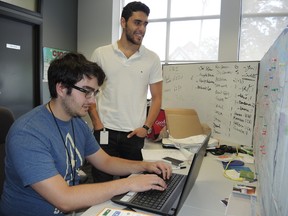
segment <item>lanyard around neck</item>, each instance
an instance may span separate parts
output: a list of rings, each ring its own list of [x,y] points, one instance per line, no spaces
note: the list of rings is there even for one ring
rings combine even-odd
[[[57,122],[56,118],[52,110],[49,101],[48,105],[49,109],[50,110],[60,135],[68,156],[69,161],[70,165],[71,173],[72,175],[73,185],[75,185],[76,169],[76,143],[74,130],[73,119],[71,119],[72,134],[74,143],[73,151],[74,150],[73,154],[74,158],[73,165],[72,163],[72,159],[69,152],[68,148],[65,143],[65,140],[63,136],[59,126]],[[74,164],[74,169],[73,167]]]

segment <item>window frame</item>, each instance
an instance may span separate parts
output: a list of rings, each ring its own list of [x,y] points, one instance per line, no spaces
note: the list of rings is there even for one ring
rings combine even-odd
[[[170,26],[171,22],[180,21],[216,19],[220,19],[219,39],[218,56],[218,60],[212,62],[235,61],[239,61],[240,51],[241,25],[241,21],[243,18],[258,17],[275,17],[288,16],[288,10],[287,13],[282,12],[276,13],[246,13],[242,14],[242,0],[237,0],[233,1],[229,0],[221,0],[221,8],[220,15],[209,15],[201,16],[187,17],[171,18],[169,13],[171,5],[170,0],[166,0],[168,1],[167,10],[167,18],[149,19],[149,23],[162,22],[166,22],[167,27],[166,30],[166,36],[167,34],[165,49],[165,59],[161,62],[165,64],[180,63],[205,62],[211,62],[209,61],[202,60],[180,61],[168,60],[169,52],[170,30]],[[119,24],[117,30],[112,30],[113,34],[113,39],[118,40],[121,34],[121,28]],[[118,4],[117,11],[112,11],[118,13],[120,18],[122,8],[125,6],[124,0],[121,0]],[[119,17],[117,21],[119,23]],[[112,0],[115,2],[116,0]]]

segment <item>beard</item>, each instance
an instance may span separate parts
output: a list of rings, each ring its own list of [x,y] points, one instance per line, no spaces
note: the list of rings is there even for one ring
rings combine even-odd
[[[128,41],[133,44],[135,45],[139,45],[137,46],[141,45],[142,41],[144,37],[144,34],[143,37],[140,39],[139,40],[134,38],[134,33],[130,31],[129,30],[127,26],[127,24],[125,30],[125,34],[127,41]]]
[[[126,34],[126,37],[128,41],[135,45],[141,45],[142,41],[143,40],[140,41],[134,40],[132,36],[131,38],[131,35]]]
[[[87,114],[84,114],[79,111],[77,111],[77,107],[79,107],[79,105],[78,104],[73,102],[70,98],[65,98],[67,99],[63,100],[62,104],[64,111],[65,109],[66,114],[73,118],[74,117],[83,117]]]
[[[66,113],[67,114],[72,117],[76,117],[76,115],[72,109],[71,110],[71,106],[70,106],[68,101],[66,100],[65,100],[62,102],[63,106],[63,107]]]

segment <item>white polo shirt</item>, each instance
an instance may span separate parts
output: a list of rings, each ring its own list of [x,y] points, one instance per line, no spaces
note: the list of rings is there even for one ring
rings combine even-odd
[[[92,61],[97,63],[104,71],[107,77],[96,100],[98,112],[104,127],[114,130],[127,132],[139,127],[142,127],[146,119],[147,97],[148,87],[149,85],[163,80],[162,75],[162,69],[160,60],[157,54],[149,50],[142,45],[138,51],[128,59],[118,48],[117,41],[116,43],[97,48],[92,55]]]

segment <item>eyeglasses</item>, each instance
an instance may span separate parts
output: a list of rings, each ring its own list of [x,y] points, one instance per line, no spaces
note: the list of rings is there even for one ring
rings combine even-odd
[[[75,89],[84,93],[85,93],[86,100],[87,99],[89,99],[93,97],[93,96],[95,97],[99,91],[99,89],[95,90],[89,90],[73,85],[69,86]]]

